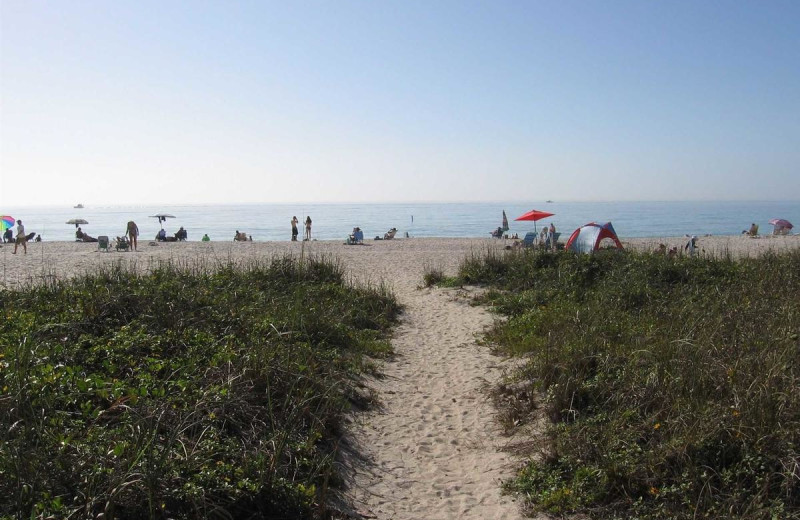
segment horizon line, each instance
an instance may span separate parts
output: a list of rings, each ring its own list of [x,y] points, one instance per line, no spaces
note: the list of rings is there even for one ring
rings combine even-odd
[[[270,201],[252,202],[168,202],[138,203],[126,202],[109,204],[105,203],[95,204],[89,203],[89,206],[100,207],[201,206],[262,206],[266,205],[285,206],[322,205],[405,205],[416,204],[420,205],[477,204],[483,205],[492,204],[522,204],[595,203],[800,203],[800,199],[578,199],[550,200],[501,200],[466,200],[454,201],[440,200],[380,201],[374,202],[352,201],[303,201],[281,202]],[[49,204],[0,204],[0,207],[33,208],[62,208],[69,209],[69,205]],[[72,209],[89,209],[85,203],[83,208],[72,207]]]

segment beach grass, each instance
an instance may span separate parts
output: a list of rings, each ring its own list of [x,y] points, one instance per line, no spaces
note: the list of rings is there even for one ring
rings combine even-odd
[[[461,264],[455,283],[488,285],[481,300],[508,318],[498,322],[485,338],[488,345],[526,360],[522,368],[497,391],[502,416],[510,429],[545,415],[549,426],[531,439],[532,459],[506,487],[524,497],[531,510],[563,514],[580,511],[594,518],[688,519],[693,518],[742,518],[751,519],[800,518],[800,251],[744,259],[676,257],[634,252],[601,251],[589,256],[565,252],[491,252],[472,255]]]
[[[0,291],[0,407],[0,518],[325,518],[327,501],[338,482],[335,460],[345,412],[361,400],[357,391],[361,375],[372,370],[372,361],[390,352],[387,335],[400,309],[386,288],[357,288],[345,280],[342,267],[330,259],[304,256],[301,260],[289,257],[267,260],[167,263],[152,266],[143,274],[119,265],[106,266],[91,275]]]

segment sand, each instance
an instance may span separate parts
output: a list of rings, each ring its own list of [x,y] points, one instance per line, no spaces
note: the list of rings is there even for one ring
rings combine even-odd
[[[97,244],[54,242],[29,244],[27,255],[10,255],[14,245],[4,244],[0,252],[2,267],[0,283],[10,288],[54,278],[60,279],[95,270],[98,265],[120,262],[145,270],[160,261],[241,260],[286,254],[324,254],[337,258],[357,283],[386,284],[406,308],[392,341],[396,355],[381,366],[383,377],[369,383],[380,404],[373,410],[352,417],[352,443],[363,457],[343,461],[349,486],[348,497],[362,517],[382,519],[501,519],[524,518],[514,498],[502,495],[500,485],[523,463],[504,449],[513,441],[503,435],[485,390],[498,380],[511,363],[492,354],[477,343],[477,336],[496,319],[485,309],[469,305],[468,295],[455,290],[420,288],[425,267],[435,267],[453,275],[461,258],[473,251],[480,254],[490,249],[502,250],[505,241],[488,239],[409,239],[370,242],[363,246],[346,246],[338,242],[229,242],[140,244],[139,252],[97,252]],[[800,236],[750,238],[745,236],[719,237],[698,237],[699,253],[708,255],[755,256],[768,252],[800,248]],[[661,243],[681,249],[687,238],[623,239],[626,247],[652,251]]]

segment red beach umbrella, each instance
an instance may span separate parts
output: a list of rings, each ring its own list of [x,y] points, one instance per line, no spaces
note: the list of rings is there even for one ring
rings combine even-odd
[[[534,228],[536,231],[536,226],[535,222],[541,219],[555,215],[552,213],[536,210],[535,209],[530,211],[515,219],[515,221],[534,221]]]

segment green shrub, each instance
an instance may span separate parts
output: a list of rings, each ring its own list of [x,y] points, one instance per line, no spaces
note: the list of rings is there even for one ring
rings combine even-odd
[[[389,350],[385,336],[399,309],[387,291],[358,289],[344,283],[341,268],[328,259],[280,260],[213,266],[201,264],[160,265],[144,276],[118,266],[68,282],[0,292],[0,308],[5,318],[0,324],[0,517],[93,517],[103,512],[105,518],[240,518],[324,516],[327,487],[338,480],[333,463],[344,414],[356,396],[358,375],[370,367],[367,356],[381,356]]]
[[[550,440],[544,456],[529,465],[509,487],[527,497],[533,507],[557,513],[581,511],[597,518],[800,518],[800,252],[749,259],[672,258],[649,254],[603,251],[593,255],[545,252],[525,252],[466,259],[458,277],[499,288],[483,297],[510,319],[498,323],[486,338],[493,346],[528,359],[517,378],[543,393],[545,413],[554,421],[545,436]]]

